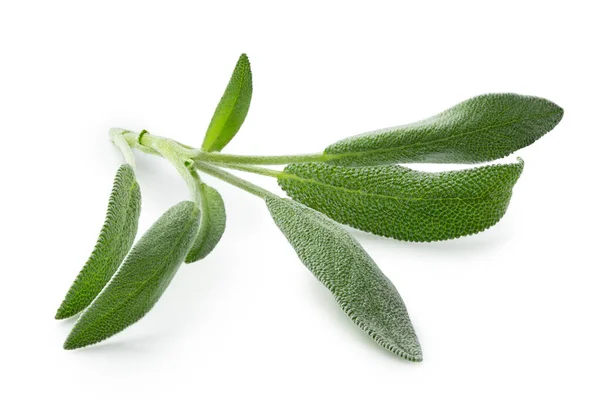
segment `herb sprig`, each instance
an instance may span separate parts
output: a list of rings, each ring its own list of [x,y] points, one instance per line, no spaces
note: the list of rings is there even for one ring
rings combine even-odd
[[[124,155],[125,163],[119,167],[109,202],[106,218],[94,251],[72,285],[56,314],[57,319],[67,318],[82,312],[64,344],[65,349],[81,348],[109,338],[142,318],[160,298],[182,263],[191,263],[206,258],[218,244],[226,227],[225,204],[219,192],[202,181],[200,173],[211,175],[263,199],[274,221],[308,269],[330,290],[344,312],[379,344],[396,354],[411,361],[422,361],[422,351],[404,303],[394,286],[355,239],[338,224],[345,224],[372,233],[401,240],[425,242],[451,239],[480,232],[497,223],[506,212],[514,186],[523,169],[523,161],[440,173],[421,172],[394,164],[403,163],[478,163],[502,158],[532,143],[554,128],[562,118],[563,109],[543,98],[513,94],[486,94],[469,99],[433,117],[411,124],[369,132],[338,141],[319,153],[282,156],[250,156],[219,153],[237,134],[248,112],[252,95],[252,75],[248,57],[242,53],[210,123],[201,148],[194,148],[168,138],[117,128],[110,129],[110,138]],[[191,201],[182,201],[166,211],[134,246],[141,206],[140,190],[135,177],[135,159],[132,149],[163,157],[175,167],[189,188]],[[290,198],[285,199],[231,173],[226,169],[245,171],[275,178]],[[287,165],[283,170],[269,169],[263,165]]]

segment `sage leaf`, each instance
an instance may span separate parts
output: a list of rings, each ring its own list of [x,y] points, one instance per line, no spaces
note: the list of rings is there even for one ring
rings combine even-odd
[[[223,200],[219,192],[215,189],[203,183],[200,185],[201,203],[201,221],[199,229],[194,242],[186,257],[185,262],[190,263],[197,261],[206,257],[216,246],[220,240],[224,232],[226,224],[226,213]]]
[[[134,169],[129,164],[122,164],[116,174],[104,223],[93,251],[73,283],[56,313],[55,318],[60,319],[71,317],[86,308],[101,291],[111,278],[129,251],[135,239],[141,207],[141,198],[140,189],[135,177]]]
[[[249,60],[246,54],[242,54],[239,59],[223,95],[215,110],[204,139],[201,150],[209,152],[222,150],[231,140],[236,134],[245,120],[250,105],[252,94],[252,75]]]
[[[200,213],[194,202],[184,201],[170,208],[156,221],[135,245],[107,286],[78,319],[64,344],[64,349],[75,349],[99,342],[121,331],[141,319],[155,304],[168,286],[185,257],[195,237],[199,225]]]
[[[478,163],[502,158],[521,148],[528,146],[555,127],[563,116],[562,108],[543,98],[513,94],[485,94],[465,101],[433,117],[411,124],[378,130],[347,138],[337,142],[326,148],[324,153],[333,156],[330,163],[337,165],[358,166],[403,163]]]
[[[506,212],[512,193],[512,189],[521,174],[524,165],[522,159],[515,163],[485,166],[467,170],[433,173],[416,171],[400,166],[347,167],[335,166],[321,163],[291,164],[287,166],[278,181],[281,187],[292,198],[325,214],[336,221],[378,235],[407,241],[426,242],[450,239],[472,234],[482,231],[497,223]]]
[[[322,214],[292,200],[273,197],[267,197],[266,204],[275,222],[295,250],[300,259],[315,276],[322,283],[331,291],[338,303],[352,321],[365,331],[381,346],[402,357],[412,361],[422,361],[421,349],[403,301],[393,284],[381,271],[357,241],[339,226]]]

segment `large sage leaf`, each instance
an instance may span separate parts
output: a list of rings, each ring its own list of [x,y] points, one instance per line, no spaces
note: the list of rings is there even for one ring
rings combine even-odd
[[[479,232],[497,223],[505,213],[511,197],[512,189],[523,169],[523,162],[519,159],[518,163],[487,166],[466,170],[436,173],[421,172],[398,166],[348,167],[334,166],[321,163],[289,164],[277,181],[290,197],[327,215],[338,222],[379,235],[409,241],[427,242],[454,238]]]
[[[223,95],[215,110],[204,139],[202,146],[202,150],[209,152],[222,150],[236,134],[245,120],[250,105],[252,94],[252,77],[249,60],[246,54],[242,54],[239,59]]]
[[[133,243],[137,232],[139,215],[141,208],[141,194],[132,166],[123,163],[118,169],[113,186],[104,223],[94,249],[86,263],[76,278],[65,297],[56,314],[55,319],[62,319],[70,317],[86,308],[101,291],[113,275],[129,251]]]
[[[337,142],[326,148],[324,153],[334,157],[329,162],[337,165],[360,166],[401,163],[476,163],[498,159],[506,156],[521,148],[529,145],[554,128],[563,117],[563,110],[555,104],[542,98],[512,94],[486,94],[469,99],[433,117],[411,124],[378,130],[347,138]]]
[[[266,203],[275,222],[294,248],[300,259],[315,276],[322,283],[331,291],[340,306],[353,321],[383,347],[400,356],[412,361],[422,361],[421,349],[403,301],[392,283],[381,271],[357,241],[339,226],[322,214],[292,200],[268,197]]]
[[[143,317],[155,304],[168,286],[185,257],[196,235],[200,218],[200,211],[193,202],[184,201],[170,208],[157,220],[135,245],[111,281],[79,318],[63,345],[65,349],[75,349],[99,342],[123,330]]]
[[[226,224],[226,212],[223,200],[221,196],[217,190],[203,183],[200,188],[201,200],[201,223],[195,240],[185,259],[185,263],[191,263],[204,258],[214,249],[220,240],[224,232]]]

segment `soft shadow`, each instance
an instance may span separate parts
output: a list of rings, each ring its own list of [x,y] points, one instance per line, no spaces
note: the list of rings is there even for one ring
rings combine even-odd
[[[120,354],[137,355],[148,355],[159,348],[162,342],[163,347],[168,339],[165,335],[157,334],[141,334],[134,337],[120,338],[116,337],[110,338],[105,341],[86,347],[71,351],[81,354],[100,354],[98,353],[109,355]]]
[[[510,239],[510,232],[506,229],[502,227],[493,227],[485,231],[472,235],[449,240],[433,242],[411,242],[381,237],[376,235],[351,228],[347,230],[360,242],[366,246],[375,247],[382,246],[388,248],[398,249],[402,251],[414,254],[418,256],[426,254],[430,256],[438,257],[447,259],[449,257],[462,257],[483,254],[493,251],[504,246]]]

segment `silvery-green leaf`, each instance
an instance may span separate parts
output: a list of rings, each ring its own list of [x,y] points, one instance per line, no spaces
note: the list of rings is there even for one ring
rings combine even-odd
[[[502,158],[521,148],[528,146],[555,127],[563,117],[563,110],[557,105],[543,98],[513,94],[485,94],[465,101],[433,117],[411,124],[378,130],[340,140],[326,148],[324,153],[333,157],[329,162],[336,165],[359,166],[402,163],[477,163]]]
[[[123,163],[118,170],[114,182],[104,223],[94,249],[88,260],[73,283],[57,312],[55,318],[60,319],[71,317],[86,308],[100,292],[113,275],[129,251],[136,236],[141,205],[141,194],[132,166]]]
[[[155,304],[168,286],[184,259],[196,235],[200,218],[199,210],[194,202],[184,201],[172,207],[159,218],[135,245],[107,286],[79,318],[63,345],[65,349],[75,349],[99,342],[121,331],[141,319]]]
[[[381,271],[357,241],[339,226],[320,213],[292,200],[273,197],[267,197],[266,203],[275,222],[295,250],[300,259],[319,281],[329,289],[340,306],[353,321],[383,347],[400,356],[412,361],[422,361],[421,348],[403,301],[393,284]]]
[[[248,58],[246,54],[242,54],[237,63],[229,82],[221,99],[214,112],[213,116],[206,133],[202,146],[202,150],[209,152],[222,150],[236,134],[245,120],[250,105],[252,94],[252,77],[250,65]]]
[[[223,199],[217,190],[203,183],[200,185],[201,205],[201,223],[195,240],[191,248],[186,257],[185,263],[191,263],[204,258],[214,249],[220,240],[224,232],[226,224],[226,213]]]
[[[400,166],[344,167],[321,163],[289,164],[277,181],[290,197],[325,214],[338,222],[379,235],[409,241],[434,241],[450,239],[479,232],[497,223],[506,212],[512,193],[512,189],[523,169],[523,162],[519,159],[518,163],[493,165],[464,170],[434,173],[416,171]]]

